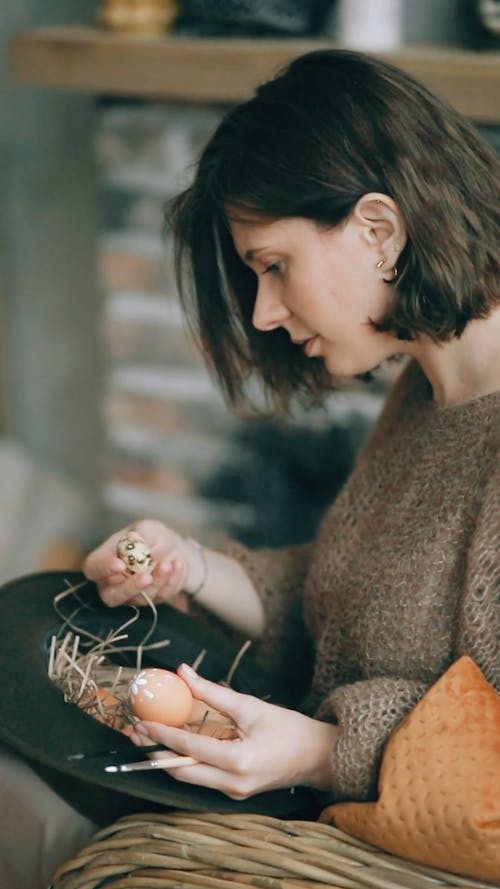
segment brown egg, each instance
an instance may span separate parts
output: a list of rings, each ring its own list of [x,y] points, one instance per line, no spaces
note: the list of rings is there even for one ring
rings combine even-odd
[[[151,668],[140,671],[132,680],[129,687],[129,704],[132,711],[139,719],[149,720],[177,727],[184,725],[191,713],[193,700],[191,692],[187,684],[173,672],[158,668]]]

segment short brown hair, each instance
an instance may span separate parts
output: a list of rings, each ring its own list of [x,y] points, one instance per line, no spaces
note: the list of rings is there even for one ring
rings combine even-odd
[[[176,238],[178,283],[184,308],[208,362],[231,404],[239,401],[253,372],[258,372],[275,403],[287,404],[292,394],[318,398],[332,383],[320,359],[307,360],[282,329],[262,334],[251,325],[257,279],[238,257],[228,227],[227,208],[271,219],[290,217],[307,218],[322,226],[335,226],[347,219],[361,195],[373,191],[387,193],[397,202],[407,227],[409,240],[400,258],[391,309],[377,328],[394,332],[401,339],[412,339],[419,333],[443,342],[461,334],[469,320],[487,316],[500,297],[498,291],[499,183],[497,155],[466,119],[402,71],[376,59],[349,51],[319,50],[297,58],[274,79],[260,86],[252,99],[228,111],[201,155],[193,185],[174,201],[171,218]]]

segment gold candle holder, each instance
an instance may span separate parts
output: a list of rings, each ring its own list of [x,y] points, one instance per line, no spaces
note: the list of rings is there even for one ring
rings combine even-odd
[[[101,27],[118,32],[141,35],[160,35],[168,31],[179,11],[177,0],[101,0],[97,16],[97,23]]]

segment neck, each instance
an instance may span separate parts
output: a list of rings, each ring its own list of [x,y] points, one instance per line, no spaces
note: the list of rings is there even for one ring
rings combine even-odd
[[[455,338],[448,342],[439,344],[423,338],[408,344],[407,352],[419,362],[432,387],[434,401],[441,405],[451,405],[460,404],[500,390],[500,308],[493,311],[487,318],[469,322],[460,338]]]

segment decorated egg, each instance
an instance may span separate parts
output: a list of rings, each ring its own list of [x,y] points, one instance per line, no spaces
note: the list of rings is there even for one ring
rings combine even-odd
[[[191,692],[187,684],[173,672],[158,668],[151,668],[140,671],[132,680],[129,687],[129,704],[132,711],[139,719],[149,720],[177,727],[184,725],[191,713],[193,700]]]
[[[119,540],[117,546],[117,554],[119,558],[123,560],[129,573],[137,573],[150,570],[154,567],[154,563],[146,543],[142,539],[133,537],[127,535]]]

